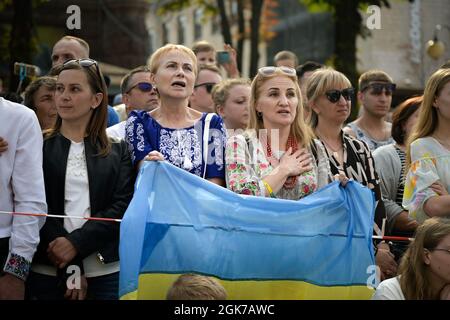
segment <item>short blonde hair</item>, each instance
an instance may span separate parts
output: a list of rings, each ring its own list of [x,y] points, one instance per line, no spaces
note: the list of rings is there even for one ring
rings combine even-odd
[[[314,134],[309,125],[305,122],[303,113],[302,98],[300,88],[298,84],[298,80],[296,75],[289,75],[283,72],[277,67],[275,72],[269,76],[262,75],[258,72],[251,84],[250,109],[250,117],[248,129],[254,132],[256,129],[256,133],[260,132],[264,127],[262,118],[257,115],[256,105],[261,93],[260,89],[263,84],[270,79],[276,76],[282,76],[291,79],[294,85],[295,91],[298,98],[298,104],[296,108],[296,115],[290,129],[290,133],[296,139],[300,146],[304,147],[308,147],[314,138]]]
[[[192,60],[193,64],[193,69],[196,77],[197,75],[197,69],[198,67],[196,55],[194,53],[191,49],[187,47],[182,45],[172,44],[169,43],[155,51],[152,55],[150,59],[149,64],[150,71],[154,74],[156,73],[160,65],[161,58],[166,54],[172,51],[179,51],[185,54]]]
[[[344,87],[346,88],[351,87],[351,83],[349,79],[342,73],[331,68],[321,68],[314,72],[308,79],[306,83],[306,94],[308,103],[311,104],[315,102],[318,98],[324,94],[329,90],[335,89],[338,87]],[[311,124],[314,129],[318,123],[318,119],[317,115],[311,107]]]
[[[214,87],[212,91],[212,97],[214,104],[216,112],[217,112],[217,108],[220,106],[224,106],[229,97],[229,93],[232,88],[239,85],[250,86],[251,84],[250,80],[247,78],[239,78],[237,79],[227,79],[222,81],[216,85]]]
[[[183,274],[173,283],[166,296],[167,300],[227,300],[227,293],[221,284],[214,278],[196,274]]]

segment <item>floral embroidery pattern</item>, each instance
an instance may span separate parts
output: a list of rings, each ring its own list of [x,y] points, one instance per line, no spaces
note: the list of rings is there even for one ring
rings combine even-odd
[[[160,151],[169,162],[178,167],[188,171],[193,170],[194,174],[201,176],[202,172],[202,157],[200,141],[195,131],[192,127],[191,129],[185,129],[173,130],[161,129],[160,134]]]
[[[25,281],[29,273],[31,262],[26,260],[25,258],[17,254],[13,253],[11,253],[9,259],[4,268],[4,271],[8,273],[12,274],[21,279]]]
[[[257,143],[253,146],[257,149],[251,151],[251,156],[246,139],[243,135],[231,136],[227,143],[225,159],[226,165],[226,176],[228,188],[237,193],[259,196],[265,195],[265,188],[261,178],[269,174],[274,169],[266,157],[261,144]],[[318,189],[316,172],[314,169],[300,175],[294,188],[290,189],[282,188],[276,193],[277,198],[297,200],[304,197]]]
[[[71,147],[69,153],[67,163],[67,175],[76,176],[86,177],[87,173],[86,158],[85,159],[84,144],[80,150],[82,151],[78,153],[75,151],[73,147]]]
[[[204,170],[204,166],[207,165],[206,178],[210,178],[217,177],[223,179],[225,170],[224,165],[224,141],[226,141],[226,133],[221,118],[215,115],[211,118],[209,134],[208,159],[203,159],[203,129],[205,125],[206,113],[203,114],[201,119],[191,127],[179,129],[167,128],[161,126],[148,112],[142,111],[132,111],[126,125],[126,134],[125,138],[134,164],[144,159],[147,154],[153,150],[157,150],[163,154],[165,160],[176,166],[189,172],[202,177]]]

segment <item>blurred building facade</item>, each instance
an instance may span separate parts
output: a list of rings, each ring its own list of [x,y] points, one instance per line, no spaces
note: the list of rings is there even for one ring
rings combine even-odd
[[[410,94],[423,90],[426,81],[430,75],[450,57],[450,2],[446,0],[416,0],[412,1],[390,1],[391,9],[381,8],[381,29],[371,30],[371,36],[365,39],[359,38],[357,43],[358,71],[363,72],[373,68],[384,70],[390,74],[398,85],[399,93]],[[438,34],[438,39],[445,44],[446,50],[440,58],[435,60],[428,55],[426,51],[428,41],[433,39],[437,23],[444,27]]]

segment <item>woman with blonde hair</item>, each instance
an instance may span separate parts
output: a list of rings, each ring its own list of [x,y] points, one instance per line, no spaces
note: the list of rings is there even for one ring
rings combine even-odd
[[[248,125],[250,115],[249,108],[251,84],[250,80],[242,78],[240,79],[226,79],[215,85],[212,91],[212,99],[213,99],[216,112],[221,116],[225,124],[226,128],[230,130],[245,129]]]
[[[215,114],[202,113],[188,107],[189,99],[193,92],[195,80],[197,73],[197,58],[191,49],[181,45],[167,44],[153,53],[150,60],[151,82],[158,92],[160,99],[160,106],[150,112],[142,111],[134,111],[130,114],[126,127],[126,138],[135,166],[141,166],[145,160],[155,161],[160,160],[166,160],[176,166],[219,185],[224,185],[224,149],[226,133],[221,118]]]
[[[237,193],[250,195],[275,197],[285,199],[297,200],[310,194],[322,186],[328,184],[328,167],[323,148],[313,140],[314,134],[304,120],[301,104],[301,95],[297,80],[295,69],[284,67],[264,67],[259,69],[258,73],[252,82],[250,104],[250,119],[248,130],[242,134],[238,134],[229,138],[226,150],[226,175],[228,188]],[[315,150],[318,161],[312,160],[311,147]]]
[[[354,180],[369,188],[374,192],[376,203],[374,221],[374,228],[376,233],[380,235],[383,228],[383,221],[386,217],[385,207],[382,200],[378,175],[376,171],[372,154],[367,145],[363,142],[343,132],[342,128],[351,111],[351,101],[354,91],[348,78],[342,73],[330,68],[324,68],[314,72],[308,80],[306,89],[308,103],[311,110],[311,123],[316,135],[325,149],[327,158],[331,167],[330,178],[338,174]],[[375,247],[377,263],[381,270],[381,278],[396,275],[397,265],[387,243],[380,243]]]
[[[415,238],[410,245],[402,258],[399,269],[399,276],[384,281],[380,283],[372,299],[379,300],[450,300],[450,220],[445,218],[437,218],[435,217],[427,220],[417,228]]]
[[[409,212],[410,216],[421,223],[430,217],[439,216],[450,217],[450,196],[448,192],[450,188],[450,69],[439,69],[428,79],[424,92],[419,118],[410,139],[410,143],[407,153],[407,163],[410,164],[408,173],[406,177],[403,205]],[[436,182],[443,186],[436,191]]]

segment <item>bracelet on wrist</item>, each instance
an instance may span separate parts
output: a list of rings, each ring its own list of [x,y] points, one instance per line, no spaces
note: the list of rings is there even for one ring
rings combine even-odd
[[[275,194],[274,194],[272,189],[268,183],[264,180],[262,180],[263,183],[265,187],[268,192],[269,196],[273,198],[276,198]]]

